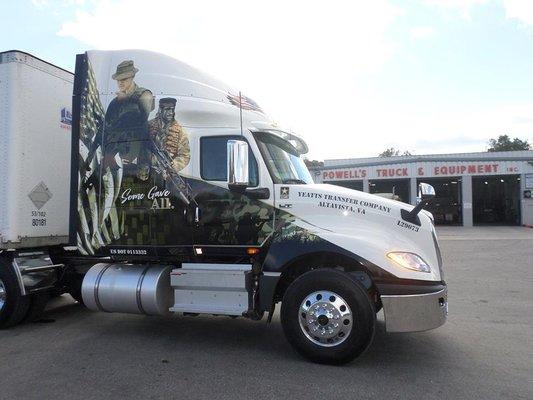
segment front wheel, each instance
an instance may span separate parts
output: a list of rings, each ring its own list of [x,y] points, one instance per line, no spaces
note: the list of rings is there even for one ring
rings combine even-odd
[[[371,344],[375,329],[375,311],[372,303],[365,289],[353,278],[349,274],[342,271],[330,269],[318,269],[306,273],[297,278],[288,288],[283,298],[281,312],[281,320],[284,332],[291,345],[303,356],[315,362],[330,364],[341,364],[349,362],[361,354]]]

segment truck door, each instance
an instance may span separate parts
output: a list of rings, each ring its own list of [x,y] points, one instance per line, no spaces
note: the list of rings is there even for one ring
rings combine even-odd
[[[272,232],[274,215],[273,200],[273,183],[267,171],[258,161],[255,155],[259,153],[254,141],[239,135],[226,135],[222,136],[207,136],[200,138],[200,173],[202,181],[198,182],[199,186],[194,188],[199,209],[194,238],[195,245],[226,246],[238,246],[261,245]],[[247,141],[249,145],[249,166],[250,186],[245,190],[238,192],[229,189],[227,183],[227,142],[234,139]]]

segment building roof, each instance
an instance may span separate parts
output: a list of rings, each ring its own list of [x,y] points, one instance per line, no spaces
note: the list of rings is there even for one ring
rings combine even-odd
[[[503,161],[507,160],[518,161],[533,161],[533,150],[527,150],[523,151],[487,152],[459,153],[445,154],[414,155],[406,156],[379,157],[361,158],[334,159],[324,160],[324,167],[316,169],[332,169],[353,167],[394,164],[401,164],[421,162],[443,162],[466,161]]]

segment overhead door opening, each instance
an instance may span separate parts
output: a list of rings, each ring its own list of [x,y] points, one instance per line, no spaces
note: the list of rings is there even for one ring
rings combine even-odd
[[[380,180],[373,180],[369,182],[369,192],[372,194],[390,195],[394,199],[407,203],[411,202],[410,201],[410,179],[382,179]]]
[[[502,175],[500,176],[485,176],[472,178],[473,206],[473,221],[475,225],[495,224],[498,225],[520,225],[520,179],[519,175]]]
[[[335,185],[352,189],[356,190],[363,191],[363,181],[361,180],[359,181],[332,181],[326,182],[326,183]]]
[[[434,199],[428,206],[424,207],[433,214],[435,220],[435,224],[442,225],[462,225],[463,221],[462,212],[462,199],[461,178],[455,177],[450,178],[440,178],[418,179],[418,183],[423,182],[432,185],[435,189],[436,194]]]

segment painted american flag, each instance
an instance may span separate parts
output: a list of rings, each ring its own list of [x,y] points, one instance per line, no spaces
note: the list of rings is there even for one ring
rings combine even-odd
[[[232,104],[238,107],[239,107],[240,104],[244,110],[250,110],[259,112],[263,113],[263,111],[257,103],[250,98],[243,95],[235,94],[228,93],[226,97],[230,102]]]

